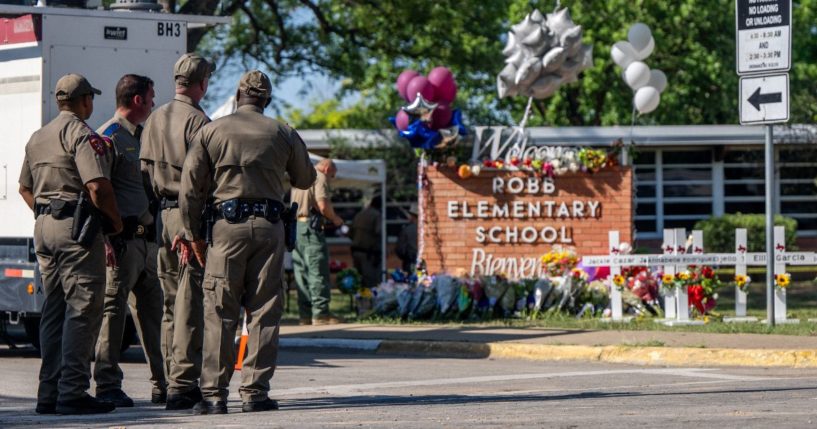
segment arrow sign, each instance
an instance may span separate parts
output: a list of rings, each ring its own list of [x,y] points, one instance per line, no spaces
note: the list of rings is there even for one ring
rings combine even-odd
[[[740,80],[740,99],[740,122],[745,125],[758,124],[769,124],[789,121],[789,81],[788,74],[777,74],[779,75],[743,77]]]
[[[781,92],[765,94],[761,94],[761,89],[759,86],[756,91],[749,97],[748,101],[759,113],[761,110],[761,104],[778,103],[782,103],[782,94]]]

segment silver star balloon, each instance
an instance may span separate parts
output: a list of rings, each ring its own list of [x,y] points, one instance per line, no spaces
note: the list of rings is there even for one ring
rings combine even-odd
[[[583,44],[582,39],[583,34],[582,27],[575,24],[567,8],[563,8],[545,16],[537,9],[527,15],[522,21],[512,26],[508,36],[506,45],[502,51],[506,64],[497,78],[497,88],[500,98],[519,95],[542,99],[552,96],[561,85],[577,81],[582,71],[593,66],[592,46]]]
[[[422,116],[426,115],[432,112],[438,105],[438,103],[431,102],[424,99],[422,95],[418,92],[416,99],[412,103],[407,106],[404,106],[402,109],[411,115]]]

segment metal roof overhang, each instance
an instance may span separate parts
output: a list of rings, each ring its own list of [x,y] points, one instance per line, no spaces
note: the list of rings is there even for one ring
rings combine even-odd
[[[534,144],[546,146],[611,146],[618,138],[625,142],[634,141],[637,146],[654,146],[659,147],[686,146],[763,145],[765,140],[764,128],[760,126],[716,125],[692,125],[688,126],[638,126],[634,128],[617,126],[611,127],[531,127],[526,130]],[[393,129],[373,130],[340,129],[336,130],[298,130],[310,150],[329,150],[331,140],[342,140],[355,147],[362,147],[384,145],[398,138]],[[807,124],[803,125],[774,126],[774,144],[802,144],[817,143],[817,125]],[[484,130],[484,136],[490,134],[491,130]]]

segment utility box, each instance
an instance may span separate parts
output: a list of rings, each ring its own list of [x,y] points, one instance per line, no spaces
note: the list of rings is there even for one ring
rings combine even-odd
[[[156,102],[157,107],[171,100],[175,93],[173,70],[176,60],[186,52],[188,28],[227,23],[229,18],[170,14],[154,12],[96,10],[58,7],[31,7],[0,4],[0,316],[19,319],[20,314],[38,313],[42,302],[42,292],[35,272],[32,239],[35,218],[18,193],[18,181],[24,156],[24,148],[32,133],[53,119],[59,113],[54,94],[54,87],[59,78],[68,73],[77,73],[86,77],[92,85],[103,92],[95,98],[93,116],[86,122],[94,130],[112,116],[115,110],[115,86],[122,75],[130,73],[148,76],[155,82]]]

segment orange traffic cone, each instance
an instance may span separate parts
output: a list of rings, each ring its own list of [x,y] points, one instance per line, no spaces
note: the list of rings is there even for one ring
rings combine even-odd
[[[246,318],[246,312],[243,318],[243,323],[241,335],[239,343],[239,349],[237,355],[237,360],[235,366],[235,370],[242,370],[243,362],[245,357],[248,339],[248,332]]]

